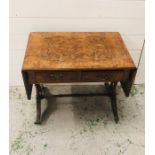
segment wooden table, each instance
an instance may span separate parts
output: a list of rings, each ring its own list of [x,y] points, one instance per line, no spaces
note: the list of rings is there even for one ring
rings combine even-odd
[[[45,87],[40,84],[49,83],[60,83],[83,82],[103,82],[107,91],[104,95],[108,95],[111,99],[112,110],[114,115],[115,122],[117,123],[119,119],[117,114],[116,93],[115,89],[118,82],[120,82],[126,96],[129,96],[130,90],[136,74],[137,70],[133,61],[122,39],[120,34],[117,32],[34,32],[30,33],[27,47],[22,69],[22,73],[25,87],[28,99],[31,99],[31,95],[33,83],[36,87],[36,98],[37,118],[35,123],[40,125],[41,121],[41,99],[46,98]]]

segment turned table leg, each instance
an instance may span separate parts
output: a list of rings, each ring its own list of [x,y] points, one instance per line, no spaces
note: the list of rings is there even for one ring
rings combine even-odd
[[[109,84],[106,83],[105,85],[108,90],[110,99],[111,99],[111,105],[114,117],[115,122],[118,123],[119,119],[117,109],[116,93],[116,88],[117,82],[112,82]]]
[[[45,96],[44,92],[45,94],[44,90],[43,86],[42,86],[39,84],[35,84],[36,90],[36,119],[35,124],[41,124],[41,98],[42,100]]]

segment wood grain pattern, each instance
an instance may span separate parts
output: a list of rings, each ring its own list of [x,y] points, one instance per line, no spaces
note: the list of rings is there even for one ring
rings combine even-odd
[[[117,32],[78,32],[32,32],[30,34],[27,48],[22,69],[25,70],[58,70],[91,69],[126,69],[135,68],[133,61],[119,33]]]
[[[30,71],[28,74],[29,76],[29,80],[31,84],[44,83],[64,83],[81,82],[109,82],[109,81],[113,82],[122,81],[122,82],[128,80],[129,72],[128,70],[94,70],[76,71],[51,71],[47,70],[49,71]]]
[[[77,71],[37,71],[33,72],[33,71],[29,73],[30,81],[30,83],[56,83],[77,82],[79,81],[79,76]]]
[[[91,70],[93,71],[83,71],[81,75],[81,81],[84,82],[107,82],[111,81],[109,82],[125,81],[127,80],[129,73],[129,71],[127,70],[110,70],[102,71],[96,70],[98,71]]]

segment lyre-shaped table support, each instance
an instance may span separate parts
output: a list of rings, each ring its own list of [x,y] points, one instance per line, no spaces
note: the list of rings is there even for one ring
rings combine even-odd
[[[105,86],[107,91],[104,95],[104,93],[100,94],[102,93],[94,94],[69,94],[53,95],[54,96],[60,97],[69,96],[77,96],[75,97],[84,96],[99,96],[97,95],[101,96],[105,95],[110,97],[111,101],[112,112],[113,112],[115,122],[118,123],[119,119],[117,110],[116,93],[116,88],[117,82],[112,82],[108,83],[105,83]],[[46,98],[45,87],[43,87],[43,86],[39,84],[35,84],[36,90],[36,119],[35,124],[41,124],[41,100],[44,98]]]

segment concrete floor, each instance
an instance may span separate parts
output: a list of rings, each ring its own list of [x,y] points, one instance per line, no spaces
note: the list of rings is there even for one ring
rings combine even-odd
[[[40,125],[34,125],[33,123],[35,119],[35,91],[33,89],[32,100],[27,100],[24,87],[10,87],[10,155],[122,155],[144,155],[144,114],[145,107],[144,102],[144,85],[134,85],[130,97],[126,98],[119,86],[117,89],[118,110],[120,121],[117,125],[113,120],[113,115],[111,111],[110,101],[108,97],[66,97],[48,98],[48,100],[43,100],[42,103],[43,111],[48,104],[48,107],[47,115],[43,116],[44,122]],[[102,86],[77,86],[73,85],[71,86],[50,86],[50,92],[57,94],[61,93],[82,92],[82,93],[89,92],[102,92]]]

